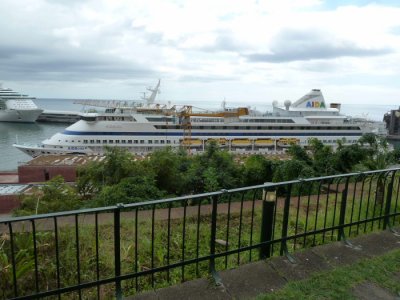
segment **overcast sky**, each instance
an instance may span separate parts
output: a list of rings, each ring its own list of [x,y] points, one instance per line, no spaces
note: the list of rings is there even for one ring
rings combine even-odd
[[[400,105],[400,1],[379,1],[355,0],[351,1],[295,0],[181,0],[95,0],[91,1],[65,0],[0,0],[0,81],[3,85],[36,97],[119,99],[138,99],[146,86],[155,85],[162,78],[160,101],[219,103],[225,98],[227,102],[255,105],[274,101],[295,100],[313,88],[321,89],[327,101],[351,104],[387,104]]]

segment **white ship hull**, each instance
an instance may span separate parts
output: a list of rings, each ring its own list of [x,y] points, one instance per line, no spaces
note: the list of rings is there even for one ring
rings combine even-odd
[[[55,155],[76,154],[95,154],[91,149],[83,147],[66,147],[66,149],[59,149],[52,147],[46,147],[43,145],[20,145],[14,144],[13,146],[15,147],[26,154],[32,157],[37,157],[43,155]]]
[[[35,109],[31,110],[0,110],[0,122],[23,122],[30,123],[35,122],[43,110],[39,109]]]
[[[170,124],[168,129],[158,128],[165,126],[165,123],[147,122],[148,123],[105,121],[88,122],[81,120],[67,128],[64,132],[56,134],[38,146],[14,145],[18,149],[33,157],[41,155],[78,153],[83,154],[101,154],[105,152],[106,147],[118,147],[137,154],[145,154],[167,146],[174,148],[183,147],[190,148],[192,152],[199,152],[204,151],[208,143],[213,140],[217,142],[224,149],[235,152],[253,152],[282,151],[294,143],[304,147],[308,146],[309,138],[318,138],[325,144],[335,147],[338,140],[346,139],[346,144],[356,143],[363,133],[359,126],[331,126],[319,127],[314,125],[301,123],[294,123],[264,126],[256,123],[251,126],[243,126],[242,121],[228,124],[221,123],[219,128],[204,130],[193,127],[190,140],[185,141],[183,129],[172,128],[177,125]],[[206,127],[207,123],[201,123],[198,125]],[[257,129],[257,127],[265,127],[265,129]]]
[[[43,111],[42,109],[39,109],[33,101],[35,98],[26,95],[20,94],[8,88],[3,88],[0,84],[0,122],[24,122],[28,123],[35,122],[36,120]]]

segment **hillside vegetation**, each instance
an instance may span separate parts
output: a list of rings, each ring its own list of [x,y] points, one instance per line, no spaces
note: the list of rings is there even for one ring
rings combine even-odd
[[[309,149],[304,149],[297,145],[291,145],[287,152],[290,158],[285,160],[271,159],[262,155],[240,156],[219,149],[216,143],[210,144],[204,153],[191,156],[183,149],[176,151],[170,148],[155,152],[144,159],[138,160],[130,153],[117,148],[109,148],[103,161],[93,162],[78,169],[78,179],[74,186],[65,183],[62,177],[56,177],[44,186],[34,189],[30,195],[22,195],[22,206],[15,211],[15,215],[26,215],[92,207],[110,206],[119,203],[132,203],[149,200],[200,193],[260,184],[267,182],[278,182],[301,178],[305,178],[385,168],[398,162],[400,158],[400,149],[390,151],[386,140],[371,133],[362,137],[357,144],[347,145],[339,141],[336,151],[316,139],[311,139]]]

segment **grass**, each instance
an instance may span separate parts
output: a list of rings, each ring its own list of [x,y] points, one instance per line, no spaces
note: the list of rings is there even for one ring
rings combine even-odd
[[[369,281],[376,285],[386,289],[396,296],[400,296],[400,250],[395,250],[384,255],[370,259],[365,259],[357,263],[350,266],[334,268],[336,269],[319,273],[313,275],[308,279],[290,282],[282,289],[273,293],[258,296],[256,300],[303,299],[356,299],[351,290],[357,285],[363,282]]]

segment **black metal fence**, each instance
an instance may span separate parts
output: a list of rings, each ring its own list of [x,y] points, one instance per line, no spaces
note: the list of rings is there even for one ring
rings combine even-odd
[[[390,229],[400,224],[399,177],[400,169],[384,170],[274,183],[204,194],[133,204],[7,219],[0,226],[0,298],[30,299],[43,297],[56,298],[118,298],[150,289],[163,287],[210,274],[219,282],[218,271],[276,255],[289,255],[296,250],[330,242],[372,231]]]

